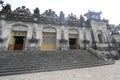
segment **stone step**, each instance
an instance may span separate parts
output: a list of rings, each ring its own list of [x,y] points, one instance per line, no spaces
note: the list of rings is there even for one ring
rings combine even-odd
[[[82,59],[81,61],[80,59],[71,59],[71,60],[55,60],[55,61],[48,61],[48,62],[45,62],[45,61],[29,61],[29,62],[18,62],[16,63],[15,62],[10,64],[10,63],[8,64],[8,63],[0,63],[0,65],[4,66],[4,65],[24,65],[25,64],[26,65],[26,64],[37,64],[37,63],[45,64],[46,63],[46,64],[49,64],[49,63],[52,64],[53,63],[55,64],[55,63],[63,63],[63,62],[68,62],[69,63],[71,61],[71,62],[77,61],[77,62],[81,62],[82,61],[82,62],[87,62],[87,61],[90,62],[90,61],[98,62],[98,61],[95,61],[96,59],[92,59],[90,60],[88,59],[88,60],[87,59]],[[99,60],[100,61],[100,60]],[[1,66],[0,67],[1,67]]]
[[[10,65],[0,68],[0,70],[5,70],[12,69],[23,68],[26,67],[24,68],[28,67],[32,67],[36,66],[41,67],[54,66],[68,65],[72,65],[71,66],[74,64],[85,64],[90,65],[97,64],[101,64],[101,62],[97,62],[91,63],[87,62],[81,63],[76,62],[78,63],[56,63],[42,64],[33,64],[29,65],[31,64],[28,64],[24,65],[26,64],[20,65]],[[103,64],[107,62],[105,62],[103,63],[102,61]],[[18,68],[18,66],[19,66],[19,67]]]
[[[97,66],[109,64],[109,62],[103,60],[88,52],[89,51],[81,50],[71,50],[69,51],[48,51],[42,52],[44,51],[39,52],[29,53],[25,53],[19,52],[20,53],[10,52],[4,54],[4,57],[0,58],[0,76],[5,75],[19,74],[31,72],[46,71],[59,70],[68,69],[79,68]]]
[[[79,64],[65,65],[59,65],[55,66],[57,65],[52,66],[54,65],[49,66],[51,65],[47,66],[39,67],[40,66],[35,67],[37,66],[32,67],[28,67],[18,68],[17,69],[15,68],[6,70],[5,68],[5,70],[1,70],[0,75],[1,76],[7,75],[11,74],[9,75],[14,74],[16,74],[27,73],[39,71],[39,72],[43,71],[47,71],[58,70],[71,69],[78,68],[89,67],[100,66],[102,65],[98,63],[94,64],[90,65],[92,64],[83,63],[85,64]],[[106,63],[102,64],[105,65],[106,65]],[[107,62],[107,64],[108,64],[108,63]],[[1,75],[1,73],[2,73],[2,74]]]
[[[4,68],[2,69],[6,68],[10,68],[13,67],[13,68],[17,67],[15,68],[23,66],[28,66],[41,65],[41,66],[44,65],[42,66],[48,65],[46,66],[50,65],[54,65],[57,64],[55,65],[59,64],[63,65],[61,64],[71,64],[78,63],[76,64],[85,63],[89,64],[93,63],[93,61],[84,61],[82,62],[73,60],[75,61],[71,62],[64,61],[60,62],[54,62],[40,63],[30,63],[16,64],[8,65],[4,65],[1,67],[0,68],[0,69]],[[94,61],[95,64],[96,63],[100,63],[104,61]],[[105,62],[106,62],[106,61],[105,60]],[[92,63],[90,63],[90,62],[91,62]]]

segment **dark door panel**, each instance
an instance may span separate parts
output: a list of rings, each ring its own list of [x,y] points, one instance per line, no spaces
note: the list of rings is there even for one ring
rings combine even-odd
[[[14,50],[23,50],[24,42],[24,37],[19,36],[15,36],[15,39]]]

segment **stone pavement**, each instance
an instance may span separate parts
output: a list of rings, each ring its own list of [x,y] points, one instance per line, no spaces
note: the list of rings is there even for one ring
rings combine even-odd
[[[116,63],[112,65],[99,66],[95,67],[83,68],[76,69],[64,70],[55,71],[45,72],[36,73],[22,74],[18,75],[4,76],[0,77],[0,80],[120,80],[120,60],[119,60],[117,61],[116,62]]]

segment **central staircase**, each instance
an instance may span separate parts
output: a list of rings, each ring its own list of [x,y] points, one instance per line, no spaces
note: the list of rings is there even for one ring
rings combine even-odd
[[[109,62],[101,59],[97,57],[89,52],[84,50],[70,50],[68,51],[48,51],[32,52],[6,52],[0,53],[0,76],[10,75],[17,74],[29,73],[38,72],[49,71],[60,70],[71,69],[80,68],[89,67],[100,66],[104,65],[113,64]]]

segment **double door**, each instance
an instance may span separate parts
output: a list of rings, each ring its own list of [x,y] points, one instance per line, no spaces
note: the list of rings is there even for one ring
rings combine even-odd
[[[69,45],[70,49],[80,49],[79,39],[78,38],[78,34],[69,34]]]
[[[18,50],[24,50],[26,41],[26,37],[27,33],[26,31],[13,31],[12,30],[11,35],[8,48],[9,51]]]
[[[51,50],[56,50],[56,33],[43,32],[42,37],[42,45],[41,50],[46,50],[44,51]]]

